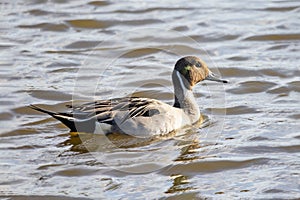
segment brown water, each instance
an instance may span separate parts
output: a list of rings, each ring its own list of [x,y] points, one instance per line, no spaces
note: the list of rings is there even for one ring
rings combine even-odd
[[[201,2],[163,1],[115,1],[28,0],[24,1],[0,1],[0,16],[0,86],[1,90],[0,119],[1,128],[0,135],[0,197],[10,199],[67,199],[71,197],[81,199],[198,199],[202,198],[271,199],[300,199],[300,77],[300,3],[296,1],[231,1],[226,3],[217,0]],[[182,131],[181,135],[152,141],[137,141],[126,138],[95,136],[84,133],[78,137],[71,136],[63,125],[47,116],[26,108],[30,104],[41,104],[46,108],[65,110],[64,105],[73,100],[119,97],[131,94],[156,98],[172,104],[172,88],[170,76],[175,60],[184,55],[196,55],[201,57],[216,71],[231,82],[225,85],[208,82],[199,84],[195,89],[198,103],[206,119],[206,126]],[[128,144],[127,147],[119,148],[121,144]]]

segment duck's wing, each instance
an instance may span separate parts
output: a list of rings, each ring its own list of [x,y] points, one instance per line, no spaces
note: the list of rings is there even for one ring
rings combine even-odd
[[[114,121],[114,116],[118,114],[122,113],[122,121],[121,123],[131,118],[140,117],[150,117],[160,113],[158,109],[153,106],[157,100],[145,98],[128,97],[126,98],[122,98],[106,100],[103,100],[86,103],[79,105],[72,105],[67,106],[72,110],[69,112],[58,112],[50,111],[46,109],[39,107],[35,105],[30,105],[29,107],[35,110],[48,114],[54,118],[60,121],[74,132],[94,132],[96,127],[96,122],[103,123],[116,126],[116,123]]]
[[[157,102],[157,100],[147,98],[129,97],[119,98],[107,100],[101,100],[73,106],[71,106],[73,115],[79,114],[79,116],[85,113],[89,117],[95,116],[98,122],[103,123],[112,123],[114,115],[119,112],[124,112],[123,122],[124,121],[130,118],[143,116],[144,117],[150,117],[156,114],[159,114],[159,110],[153,107],[153,104]]]

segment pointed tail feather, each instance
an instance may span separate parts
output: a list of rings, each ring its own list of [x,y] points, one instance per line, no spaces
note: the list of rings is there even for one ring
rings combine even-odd
[[[44,109],[39,107],[35,105],[31,105],[33,104],[29,105],[28,107],[40,112],[42,112],[50,115],[53,116],[57,114],[58,114],[58,113]]]
[[[66,126],[73,132],[94,132],[95,128],[95,120],[91,118],[89,119],[84,120],[80,119],[76,119],[72,114],[68,113],[60,113],[47,110],[39,107],[35,105],[30,105],[29,107],[40,112],[42,112],[48,114],[61,122]]]

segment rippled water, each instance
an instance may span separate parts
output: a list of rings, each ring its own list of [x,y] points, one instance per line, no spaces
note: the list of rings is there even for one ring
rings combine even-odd
[[[66,199],[70,197],[82,199],[157,199],[244,198],[293,199],[300,198],[300,134],[299,129],[300,109],[300,61],[300,3],[296,1],[231,1],[225,2],[216,0],[204,2],[160,1],[108,1],[30,0],[26,1],[0,1],[0,16],[0,85],[1,89],[0,110],[1,127],[0,134],[0,198],[9,197],[13,199]],[[194,90],[207,123],[201,128],[184,129],[179,136],[164,138],[154,141],[138,141],[122,137],[109,138],[87,134],[72,136],[62,124],[45,115],[29,109],[28,104],[40,104],[47,108],[62,111],[67,109],[63,106],[74,100],[101,99],[131,95],[150,97],[172,103],[172,88],[170,76],[175,60],[184,55],[196,55],[202,57],[214,71],[229,80],[230,84],[201,83]]]

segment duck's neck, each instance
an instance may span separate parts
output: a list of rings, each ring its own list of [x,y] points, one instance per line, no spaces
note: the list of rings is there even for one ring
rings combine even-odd
[[[200,111],[190,86],[188,89],[187,85],[188,85],[186,81],[183,77],[178,71],[174,71],[172,75],[175,97],[175,101],[173,106],[177,108],[183,109],[183,110],[189,117],[192,122],[195,122],[199,120],[200,116]]]

